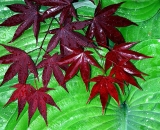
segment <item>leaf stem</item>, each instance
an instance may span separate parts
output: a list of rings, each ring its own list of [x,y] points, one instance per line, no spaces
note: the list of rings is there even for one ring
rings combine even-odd
[[[52,18],[47,31],[45,35],[41,44],[40,49],[39,47],[40,50],[37,57],[35,64],[37,64],[38,60],[40,56],[41,50],[44,50],[43,47],[44,42],[48,34],[48,32],[50,29],[52,23],[55,18]]]

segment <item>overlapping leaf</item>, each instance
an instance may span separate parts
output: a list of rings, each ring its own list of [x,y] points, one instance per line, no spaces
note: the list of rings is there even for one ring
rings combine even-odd
[[[11,64],[11,65],[7,71],[4,76],[4,78],[1,84],[2,85],[6,82],[10,80],[18,73],[18,77],[19,83],[24,84],[25,84],[29,74],[28,71],[29,69],[30,71],[30,72],[34,74],[34,76],[38,78],[38,73],[35,65],[33,61],[28,54],[24,51],[15,47],[8,46],[6,45],[2,45],[1,43],[1,47],[2,46],[11,53],[12,54],[10,54],[0,57],[0,64]]]
[[[19,25],[19,26],[16,31],[11,41],[12,42],[22,35],[23,32],[33,25],[33,30],[35,38],[36,36],[36,41],[38,41],[38,36],[40,28],[40,26],[41,16],[39,12],[40,6],[36,4],[29,0],[25,0],[26,5],[22,4],[16,4],[8,5],[7,7],[11,10],[20,14],[16,14],[10,17],[2,23],[1,22],[0,26],[9,26],[7,27],[14,26]]]
[[[131,25],[137,25],[126,18],[114,15],[113,15],[122,3],[116,4],[111,5],[106,7],[102,9],[101,10],[101,6],[100,1],[95,11],[95,15],[93,19],[91,24],[89,25],[86,36],[90,38],[93,38],[91,37],[95,36],[97,43],[100,46],[106,47],[107,45],[107,39],[109,39],[113,41],[115,43],[119,44],[124,42],[124,39],[120,32],[114,27],[123,27]]]
[[[113,49],[109,52],[106,55],[105,70],[108,70],[111,66],[120,63],[118,62],[124,59],[126,59],[131,60],[129,59],[138,60],[148,58],[152,58],[149,56],[147,56],[143,54],[139,53],[135,51],[129,50],[133,45],[138,44],[136,43],[133,42],[129,43],[122,43],[119,45],[115,45]]]
[[[53,73],[54,76],[59,84],[66,90],[67,90],[66,85],[67,84],[63,84],[64,76],[61,69],[59,68],[62,66],[59,66],[58,62],[61,58],[61,56],[56,53],[57,54],[55,54],[52,56],[47,56],[46,59],[42,60],[37,66],[38,70],[40,68],[44,68],[43,70],[42,81],[43,79],[43,84],[46,88],[47,87],[51,77],[52,73]]]
[[[47,48],[47,52],[49,52],[55,48],[59,42],[64,45],[71,48],[89,47],[95,47],[95,46],[90,39],[86,38],[86,37],[79,33],[74,31],[74,30],[78,30],[83,28],[89,24],[90,22],[90,20],[88,20],[81,22],[71,22],[71,19],[69,18],[66,20],[68,21],[63,24],[65,25],[60,25],[61,27],[56,29],[50,30],[49,33],[51,34],[55,34],[51,39],[49,43]],[[62,51],[65,48],[61,47],[63,48],[62,50],[61,48],[61,54],[66,53]]]
[[[43,87],[37,90],[28,98],[29,110],[28,112],[29,116],[29,122],[30,124],[30,120],[35,112],[37,108],[44,119],[47,125],[47,111],[46,104],[49,104],[58,108],[59,110],[59,108],[56,104],[52,98],[49,94],[46,94],[47,90],[48,91],[53,89],[49,88]]]
[[[90,51],[86,51],[78,49],[77,50],[73,50],[73,53],[72,54],[67,56],[62,59],[61,59],[59,63],[60,65],[71,64],[67,70],[66,73],[64,80],[64,82],[66,82],[74,76],[75,76],[78,71],[79,70],[80,70],[81,76],[86,86],[87,91],[88,89],[88,85],[90,77],[90,65],[96,66],[97,67],[101,69],[101,67],[93,57],[91,56],[92,52]]]
[[[124,82],[128,84],[128,83],[133,85],[140,89],[141,89],[136,80],[134,77],[134,76],[144,79],[142,75],[148,75],[138,70],[130,61],[126,60],[120,60],[122,61],[118,61],[120,62],[112,67],[114,68],[111,69],[110,75],[115,75],[115,79],[116,78],[120,81]]]
[[[5,106],[11,103],[11,102],[15,102],[13,101],[18,100],[18,115],[17,119],[18,118],[24,107],[27,102],[28,98],[29,96],[30,98],[30,95],[36,91],[31,85],[27,84],[21,84],[19,83],[11,87],[17,88],[16,89],[13,93],[8,101],[5,105]]]

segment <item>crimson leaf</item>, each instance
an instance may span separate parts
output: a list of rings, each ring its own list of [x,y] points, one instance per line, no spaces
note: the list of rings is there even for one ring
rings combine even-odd
[[[29,112],[29,123],[30,125],[30,121],[37,108],[44,119],[47,125],[47,111],[46,104],[49,104],[58,108],[59,110],[59,108],[56,104],[52,98],[49,94],[46,94],[47,90],[48,91],[53,89],[50,88],[43,87],[37,90],[31,95],[30,96],[28,99],[29,109],[28,114]]]
[[[34,74],[34,76],[38,78],[38,73],[35,65],[33,61],[28,54],[24,51],[15,47],[13,47],[5,45],[0,44],[2,46],[11,53],[12,54],[10,54],[0,57],[0,64],[11,64],[11,65],[7,71],[4,76],[4,78],[1,84],[2,85],[6,82],[13,78],[18,72],[18,77],[19,83],[24,84],[25,84],[29,74],[28,71],[29,69],[30,71],[30,72]]]
[[[15,85],[11,87],[17,88],[16,89],[13,93],[10,98],[5,105],[6,106],[12,102],[15,102],[13,101],[18,100],[18,114],[17,118],[18,118],[24,107],[26,103],[29,96],[35,91],[36,91],[31,85],[27,84],[23,84],[17,83],[19,84],[15,84]]]
[[[73,31],[76,30],[78,30],[83,28],[89,24],[90,22],[90,20],[88,20],[81,22],[71,22],[71,19],[67,19],[68,21],[64,25],[60,25],[61,27],[56,29],[50,30],[49,33],[51,34],[55,34],[51,39],[49,43],[47,48],[47,52],[49,52],[55,48],[59,42],[60,40],[60,44],[62,44],[66,46],[71,48],[88,47],[95,47],[95,45],[91,42],[92,41],[81,34],[77,32]],[[65,52],[61,52],[62,54]]]
[[[45,57],[47,58],[43,60],[37,65],[38,70],[40,68],[44,68],[42,77],[43,83],[44,86],[47,87],[48,83],[50,80],[52,74],[52,72],[54,76],[60,85],[66,90],[67,90],[66,85],[67,84],[63,84],[64,76],[60,68],[62,66],[59,66],[58,62],[61,58],[61,56],[56,53],[57,54],[55,54],[52,56]]]
[[[135,86],[140,89],[141,89],[136,80],[134,77],[135,76],[143,79],[142,74],[145,75],[146,75],[146,74],[138,70],[130,61],[126,60],[121,60],[118,64],[114,65],[112,69],[111,70],[110,75],[115,75],[115,79],[116,78],[121,81],[124,82],[129,83]]]
[[[92,52],[90,51],[86,51],[78,49],[77,50],[73,50],[73,53],[72,54],[65,57],[61,59],[59,63],[60,65],[71,64],[67,70],[66,73],[64,80],[64,82],[66,82],[74,76],[75,76],[75,75],[78,71],[79,70],[80,70],[81,76],[86,86],[87,91],[88,89],[88,84],[90,76],[90,65],[97,66],[95,67],[101,68],[101,67],[93,57],[91,56]]]
[[[12,42],[22,35],[22,33],[26,30],[33,24],[33,28],[34,36],[36,37],[36,41],[38,41],[38,36],[40,28],[40,23],[41,19],[40,21],[41,16],[39,12],[40,6],[36,4],[29,0],[25,0],[26,5],[22,4],[16,4],[8,5],[7,7],[11,10],[20,14],[16,14],[10,17],[1,24],[0,25],[1,26],[10,26],[8,27],[12,26],[19,25],[19,26],[16,31],[11,41]]]
[[[152,58],[149,56],[147,56],[143,54],[130,50],[129,49],[134,45],[138,43],[132,42],[130,43],[122,43],[118,45],[115,45],[113,49],[109,52],[106,55],[105,70],[108,70],[111,66],[119,63],[119,61],[123,60],[121,59],[126,59],[131,60],[129,59],[138,60],[148,58]]]
[[[92,82],[96,82],[96,83],[93,87],[91,91],[90,96],[88,100],[88,102],[94,98],[97,94],[100,94],[100,98],[102,106],[102,113],[104,113],[104,110],[108,100],[109,95],[114,98],[117,102],[119,105],[119,101],[118,92],[116,88],[115,83],[119,84],[120,86],[124,86],[123,83],[116,79],[110,76],[104,76],[100,75],[91,79]]]
[[[101,10],[101,6],[100,1],[95,11],[95,15],[93,19],[92,18],[92,23],[89,25],[86,36],[90,38],[93,38],[91,37],[95,36],[97,43],[99,46],[106,47],[107,40],[106,37],[111,40],[115,43],[123,43],[124,41],[124,39],[120,32],[114,27],[123,27],[131,25],[136,25],[136,24],[125,18],[115,15],[113,15],[122,3],[116,4],[111,5],[106,7],[102,9]]]

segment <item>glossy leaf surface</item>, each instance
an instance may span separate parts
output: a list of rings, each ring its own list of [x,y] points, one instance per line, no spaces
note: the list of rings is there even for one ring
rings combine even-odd
[[[113,15],[122,3],[111,5],[106,7],[102,9],[101,8],[101,4],[99,3],[95,11],[94,17],[91,24],[89,26],[87,32],[87,37],[92,38],[94,36],[95,36],[97,43],[100,46],[106,47],[107,45],[107,41],[106,37],[114,42],[118,44],[124,42],[124,39],[120,32],[114,27],[123,27],[131,25],[136,25],[136,24],[125,18],[119,16]]]
[[[15,32],[15,33],[11,41],[12,42],[22,35],[25,30],[26,30],[33,25],[33,30],[35,38],[36,36],[36,41],[38,41],[38,36],[40,28],[41,16],[39,12],[40,6],[36,4],[35,4],[29,0],[25,0],[26,5],[24,4],[16,4],[8,5],[7,7],[11,10],[17,13],[19,13],[20,14],[16,14],[10,17],[2,23],[1,22],[0,26],[7,26],[7,27],[19,25],[19,26]]]
[[[96,130],[103,129],[136,130],[145,130],[147,129],[152,130],[156,129],[160,127],[159,123],[160,117],[159,94],[159,78],[160,74],[159,67],[160,60],[159,41],[159,13],[154,15],[153,11],[159,8],[159,4],[150,4],[156,1],[145,1],[147,0],[134,1],[137,5],[130,4],[131,0],[127,0],[122,6],[128,3],[128,7],[133,7],[132,11],[133,15],[127,14],[135,23],[136,21],[134,16],[137,16],[136,11],[143,9],[144,10],[138,13],[142,15],[138,18],[139,22],[139,26],[133,26],[123,29],[123,33],[126,40],[129,42],[146,40],[139,44],[135,45],[134,50],[146,55],[153,56],[155,57],[153,58],[140,61],[133,61],[135,66],[149,75],[145,77],[146,81],[139,79],[138,82],[144,91],[140,91],[136,88],[131,86],[129,90],[130,92],[128,98],[122,97],[126,102],[122,104],[118,107],[116,102],[111,97],[105,113],[102,117],[101,109],[101,105],[99,101],[99,97],[95,97],[90,104],[86,105],[87,100],[89,95],[86,91],[84,87],[82,87],[82,83],[80,78],[76,76],[70,81],[68,83],[67,87],[70,93],[68,95],[61,87],[57,86],[57,82],[52,81],[50,85],[55,87],[56,90],[52,93],[52,91],[48,93],[53,97],[54,97],[55,101],[61,108],[61,112],[49,105],[47,106],[48,114],[48,128],[45,124],[44,120],[38,112],[35,113],[32,119],[29,128],[27,123],[28,117],[26,106],[24,109],[17,122],[16,120],[17,116],[17,111],[16,109],[17,103],[12,103],[4,109],[3,106],[9,98],[13,90],[9,88],[10,84],[16,84],[16,78],[14,78],[9,82],[3,85],[0,89],[0,128],[2,129],[9,130],[13,129],[20,130],[34,129],[32,130],[41,129],[47,130],[50,129],[80,129],[78,130],[91,129]],[[14,45],[19,47],[27,49],[27,52],[33,50],[34,46],[30,43],[34,43],[34,39],[35,38],[31,37],[32,31],[30,28],[20,39],[16,41]],[[3,27],[0,31],[1,32],[0,39],[1,43],[7,43],[12,37],[15,28],[7,28]],[[12,14],[7,8],[4,9],[3,5],[7,5],[16,2],[15,0],[11,0],[9,1],[1,2],[0,7],[0,20],[1,22]],[[2,80],[6,70],[7,66],[0,65],[0,79]],[[118,0],[111,0],[107,1],[105,0],[101,0],[104,2],[108,2],[109,4],[123,2]],[[82,7],[86,10],[80,13],[84,15],[89,13],[91,8],[87,7]],[[6,55],[6,50],[2,47],[0,45],[1,55]],[[30,53],[35,60],[36,58],[37,52]],[[46,25],[43,25],[42,32],[46,31],[47,27]],[[126,10],[122,10],[122,16],[129,12]],[[43,38],[44,34],[40,32],[40,42]],[[29,77],[28,81],[34,84],[32,77]],[[25,45],[21,44],[22,41],[28,41]],[[98,74],[97,69],[92,70]],[[142,6],[147,8],[139,8]],[[49,41],[48,37],[45,41]],[[19,4],[20,0],[17,0]],[[139,7],[136,9],[135,11],[135,7]],[[146,19],[150,19],[146,21]]]
[[[4,78],[1,84],[2,85],[6,82],[10,80],[17,74],[18,74],[18,77],[19,83],[24,84],[25,84],[29,74],[28,70],[32,73],[33,73],[36,78],[38,78],[38,73],[35,65],[33,61],[28,54],[24,51],[18,48],[5,45],[0,44],[2,45],[0,46],[2,46],[12,54],[5,55],[1,57],[0,58],[0,64],[11,64],[4,76]]]
[[[79,49],[75,50],[74,49],[72,54],[67,56],[59,61],[60,66],[61,65],[70,64],[69,68],[67,69],[66,74],[64,79],[64,83],[71,79],[72,78],[77,74],[78,70],[80,70],[81,76],[86,86],[87,91],[88,89],[88,85],[90,77],[90,65],[97,66],[95,67],[101,68],[97,61],[91,56],[92,52],[88,51],[84,51]]]
[[[50,34],[54,34],[54,35],[51,39],[49,43],[47,48],[47,52],[49,52],[55,48],[60,41],[60,44],[64,45],[70,48],[88,47],[95,47],[95,46],[90,39],[86,38],[85,36],[80,33],[74,31],[74,30],[78,30],[83,28],[87,26],[89,23],[90,25],[90,20],[88,20],[81,22],[71,22],[71,19],[69,18],[64,25],[64,27],[62,24],[60,28],[54,29],[49,31]],[[66,52],[61,50],[61,54],[63,54]]]

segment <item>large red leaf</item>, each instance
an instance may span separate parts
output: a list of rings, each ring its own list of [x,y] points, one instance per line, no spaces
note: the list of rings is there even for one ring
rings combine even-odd
[[[30,125],[30,121],[37,108],[44,119],[47,125],[47,111],[46,104],[47,104],[57,107],[59,110],[59,108],[56,104],[52,98],[49,94],[46,94],[47,90],[48,91],[53,89],[50,88],[43,87],[37,90],[31,95],[30,96],[27,101],[28,101],[29,107],[29,112],[28,110],[29,116],[29,123]]]
[[[38,37],[40,26],[41,16],[39,12],[40,6],[36,4],[29,0],[25,0],[26,5],[22,4],[16,4],[8,5],[7,7],[11,10],[20,14],[16,14],[10,17],[2,23],[1,22],[0,26],[8,26],[8,27],[12,26],[19,25],[19,26],[16,31],[11,41],[12,42],[22,35],[22,33],[26,30],[33,24],[33,28],[34,36],[36,37],[36,41],[38,41]]]
[[[71,64],[67,70],[66,73],[64,80],[64,82],[66,82],[76,75],[76,72],[77,74],[78,70],[80,70],[81,76],[86,86],[87,91],[88,89],[88,85],[90,77],[90,65],[96,66],[97,67],[101,69],[101,67],[95,59],[91,56],[92,52],[90,51],[85,51],[78,49],[77,50],[73,50],[73,53],[72,54],[67,56],[60,60],[59,64],[61,65],[70,64]]]
[[[38,73],[35,65],[33,61],[28,54],[24,51],[15,47],[13,47],[5,45],[0,44],[2,46],[11,53],[12,54],[10,54],[0,57],[0,64],[11,64],[11,65],[7,71],[4,76],[4,78],[1,84],[2,85],[6,82],[13,78],[18,72],[18,77],[19,83],[24,84],[25,84],[29,74],[28,71],[29,69],[30,71],[30,72],[34,74],[34,76],[38,78]]]
[[[15,102],[13,101],[18,100],[18,114],[17,118],[18,118],[24,107],[27,101],[29,96],[36,91],[31,85],[27,84],[21,84],[19,83],[11,87],[17,88],[16,89],[13,93],[10,98],[5,105],[5,106],[11,103],[11,102]]]
[[[106,7],[102,9],[101,10],[101,6],[100,1],[95,11],[95,15],[93,19],[92,18],[92,23],[89,25],[86,36],[90,38],[92,38],[94,35],[99,46],[107,47],[107,39],[109,39],[116,43],[123,43],[124,41],[124,39],[120,32],[114,27],[123,27],[131,25],[137,25],[126,18],[114,15],[113,15],[122,3],[116,4],[111,5]]]
[[[71,22],[71,20],[69,17],[67,20],[67,23],[65,23],[62,25],[60,25],[60,28],[54,29],[49,31],[50,34],[54,34],[54,35],[51,39],[47,47],[47,52],[49,52],[53,50],[57,45],[60,41],[60,44],[63,45],[64,45],[70,48],[74,48],[87,47],[95,47],[95,46],[90,39],[86,38],[86,37],[79,33],[74,31],[74,30],[78,30],[83,28],[89,24],[90,22],[90,20],[88,20],[81,22]],[[61,54],[62,54],[66,53],[63,47],[63,46],[60,47],[62,47],[61,50]]]
[[[104,76],[100,75],[91,79],[92,82],[96,82],[96,83],[93,87],[91,91],[90,96],[88,100],[88,102],[94,98],[97,94],[100,94],[100,98],[102,106],[102,113],[104,113],[104,110],[106,106],[108,99],[109,96],[113,97],[117,102],[119,104],[118,90],[116,88],[115,83],[120,84],[118,85],[124,86],[122,82],[110,76]]]

